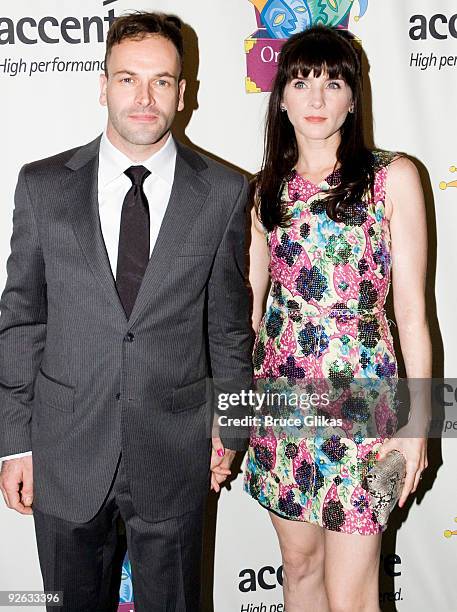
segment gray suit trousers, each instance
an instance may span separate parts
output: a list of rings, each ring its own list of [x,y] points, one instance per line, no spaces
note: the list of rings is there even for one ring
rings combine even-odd
[[[132,570],[135,612],[198,612],[200,595],[200,570],[204,508],[196,509],[178,517],[156,522],[146,522],[135,512],[121,457],[112,486],[102,507],[93,519],[85,523],[73,523],[34,509],[35,528],[45,591],[63,591],[63,608],[49,607],[48,612],[59,610],[66,612],[115,612],[118,607],[122,563],[127,546]],[[120,521],[125,527],[125,536],[119,528]]]

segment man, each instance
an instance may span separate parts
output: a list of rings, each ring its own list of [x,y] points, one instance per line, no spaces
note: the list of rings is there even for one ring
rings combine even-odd
[[[105,75],[101,76],[101,103],[108,106],[107,132],[88,145],[24,166],[18,180],[7,285],[2,296],[0,326],[0,454],[4,459],[0,486],[8,506],[27,515],[33,511],[44,589],[63,591],[64,611],[102,611],[116,609],[119,586],[113,561],[119,515],[125,523],[137,612],[198,611],[202,521],[210,477],[214,490],[227,476],[235,451],[243,449],[246,441],[229,427],[211,442],[207,420],[208,378],[210,371],[218,389],[248,388],[251,381],[249,307],[243,275],[246,179],[174,141],[169,132],[176,112],[183,109],[185,82],[181,76],[183,51],[178,19],[150,13],[137,13],[120,17],[108,32]]]

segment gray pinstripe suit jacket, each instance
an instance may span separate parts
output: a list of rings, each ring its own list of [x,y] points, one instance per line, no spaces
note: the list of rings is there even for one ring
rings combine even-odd
[[[81,523],[93,517],[101,505],[112,480],[118,458],[122,450],[136,511],[147,521],[161,520],[182,514],[200,505],[208,490],[210,443],[208,435],[205,379],[211,371],[214,378],[231,380],[231,389],[251,387],[251,339],[248,298],[243,276],[245,221],[246,181],[242,176],[179,144],[174,182],[169,203],[131,318],[127,320],[118,297],[99,224],[97,192],[99,137],[90,144],[26,166],[21,170],[16,191],[11,252],[7,265],[8,279],[0,304],[0,457],[33,449],[35,506],[44,512]],[[247,440],[229,437],[233,432],[221,432],[227,447],[241,449]]]

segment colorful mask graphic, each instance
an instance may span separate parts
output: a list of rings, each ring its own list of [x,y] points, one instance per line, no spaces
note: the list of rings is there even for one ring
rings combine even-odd
[[[349,15],[355,3],[355,0],[250,0],[258,10],[263,24],[272,38],[285,39],[313,25],[321,24],[331,26],[347,27]],[[368,4],[368,0],[357,0],[360,7],[359,18],[365,14]]]
[[[133,609],[133,592],[132,577],[131,566],[128,554],[126,554],[123,564],[122,571],[122,576],[120,588],[119,607],[118,612],[127,612]]]

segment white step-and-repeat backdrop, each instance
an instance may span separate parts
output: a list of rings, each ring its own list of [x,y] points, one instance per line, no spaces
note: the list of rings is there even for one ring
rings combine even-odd
[[[262,22],[251,0],[16,0],[0,4],[0,123],[3,147],[0,204],[0,285],[4,285],[13,207],[13,193],[18,172],[23,164],[90,141],[104,129],[105,111],[98,105],[98,76],[103,58],[106,29],[114,17],[129,9],[145,9],[172,12],[184,19],[189,53],[186,69],[189,79],[187,107],[177,125],[177,136],[249,174],[258,170],[262,154],[262,130],[269,82],[283,40],[277,24]],[[408,152],[418,163],[426,190],[430,236],[429,308],[434,347],[435,376],[457,376],[457,334],[455,329],[457,194],[456,110],[457,106],[457,3],[453,0],[303,0],[306,15],[351,29],[361,40],[370,64],[370,84],[364,89],[374,120],[374,140],[378,147]],[[418,495],[404,512],[396,512],[384,539],[381,568],[382,610],[456,612],[457,606],[455,579],[457,568],[457,444],[453,438],[431,443],[431,465]],[[283,612],[281,592],[281,564],[277,544],[267,514],[242,492],[240,474],[219,499],[215,540],[212,534],[216,523],[213,501],[210,505],[205,583],[205,612],[211,611],[211,588],[216,612]],[[33,519],[8,511],[2,502],[0,509],[0,590],[38,590],[42,587],[34,538]],[[121,594],[121,610],[133,609],[129,565],[126,559]],[[285,12],[297,4],[297,0],[274,0]],[[445,418],[457,422],[457,409],[451,400]],[[273,0],[255,0],[260,11]],[[453,398],[452,380],[446,396]]]

